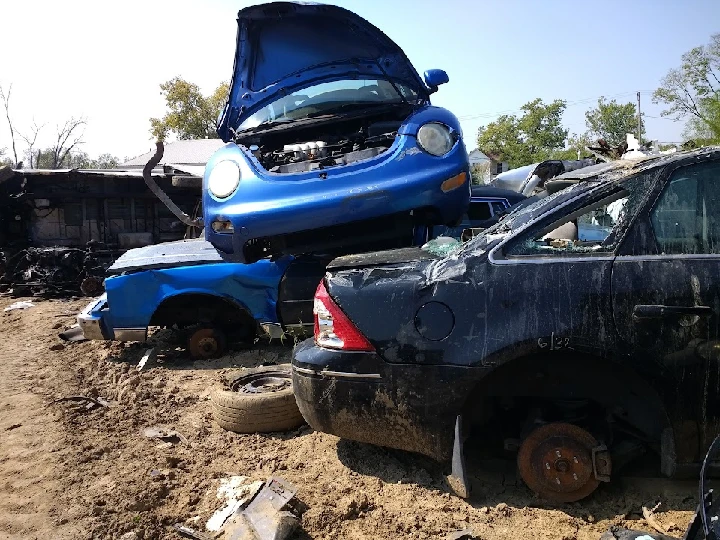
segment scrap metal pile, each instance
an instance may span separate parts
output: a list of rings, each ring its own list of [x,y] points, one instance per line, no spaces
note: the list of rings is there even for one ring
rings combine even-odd
[[[29,248],[16,251],[0,251],[0,291],[16,296],[62,297],[72,295],[94,296],[103,293],[103,281],[106,269],[111,265],[114,259],[114,253],[104,249],[100,249],[97,244],[91,244],[85,249],[66,247]]]

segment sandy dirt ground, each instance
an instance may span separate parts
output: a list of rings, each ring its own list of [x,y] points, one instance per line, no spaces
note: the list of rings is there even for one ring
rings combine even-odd
[[[74,316],[87,300],[39,301],[31,309],[1,312],[16,299],[0,298],[0,539],[117,539],[179,538],[170,526],[182,522],[200,528],[220,505],[215,493],[222,477],[239,474],[260,481],[277,474],[294,484],[306,508],[296,539],[446,538],[450,532],[468,528],[482,539],[544,538],[551,539],[596,539],[613,524],[648,530],[640,508],[662,502],[656,517],[674,536],[681,536],[696,504],[694,485],[686,491],[645,491],[621,485],[602,487],[589,501],[553,507],[537,499],[510,474],[473,474],[473,496],[465,501],[450,494],[440,465],[419,456],[345,441],[304,427],[286,434],[240,435],[223,431],[212,422],[209,395],[225,373],[257,365],[289,362],[291,346],[265,344],[212,361],[192,362],[168,330],[160,331],[150,340],[160,348],[158,359],[139,372],[135,368],[147,345],[100,342],[64,344],[56,335],[74,323]],[[179,431],[188,440],[165,448],[142,434],[143,427],[162,425]],[[103,398],[111,405],[88,410],[68,402],[52,403],[55,399],[78,395]]]

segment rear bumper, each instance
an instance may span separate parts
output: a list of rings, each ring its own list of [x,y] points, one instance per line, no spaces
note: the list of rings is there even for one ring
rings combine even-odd
[[[293,383],[297,404],[306,421],[314,429],[352,440],[420,453],[442,461],[450,460],[452,453],[455,418],[461,412],[470,388],[476,379],[476,372],[468,376],[472,369],[447,366],[388,365],[375,353],[333,351],[319,347],[311,339],[298,344],[293,354]]]
[[[103,295],[95,299],[86,306],[77,317],[77,322],[85,338],[89,340],[100,340],[113,339],[104,328],[102,310],[107,303],[107,294]]]
[[[146,341],[147,333],[147,327],[113,328],[108,320],[107,299],[107,293],[90,302],[81,312],[77,317],[77,322],[86,340],[94,340]]]

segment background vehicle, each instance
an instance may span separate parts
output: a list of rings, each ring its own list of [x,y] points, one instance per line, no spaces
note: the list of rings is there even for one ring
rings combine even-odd
[[[522,478],[533,490],[554,501],[573,501],[586,497],[620,467],[647,453],[656,473],[679,477],[693,473],[720,426],[720,402],[715,392],[705,392],[720,381],[718,354],[720,339],[720,147],[691,152],[597,165],[562,175],[557,180],[572,185],[517,211],[444,259],[420,250],[399,250],[345,257],[332,261],[316,297],[315,340],[304,341],[294,351],[294,383],[301,412],[312,427],[338,436],[419,452],[445,461],[453,457],[454,477],[460,492],[466,492],[462,454],[466,433],[481,433],[485,450],[496,456],[515,455]],[[595,238],[582,239],[578,233],[582,222],[596,223]]]
[[[470,203],[467,211],[463,216],[459,225],[455,227],[439,226],[432,227],[432,236],[450,236],[460,239],[463,229],[474,228],[486,228],[493,225],[514,205],[526,199],[525,196],[515,191],[502,189],[491,186],[472,186]]]

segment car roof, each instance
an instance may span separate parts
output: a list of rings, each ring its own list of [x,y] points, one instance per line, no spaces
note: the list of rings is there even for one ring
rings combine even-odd
[[[648,155],[637,158],[616,160],[587,167],[567,172],[553,178],[552,180],[586,180],[595,178],[606,180],[611,180],[623,178],[644,170],[660,167],[676,162],[691,161],[695,158],[706,155],[720,152],[720,146],[712,146],[693,150],[661,154]]]
[[[492,186],[472,186],[471,191],[471,197],[476,198],[482,197],[489,198],[500,198],[507,199],[512,204],[520,201],[526,198],[524,195],[518,192],[511,190],[499,188]]]

